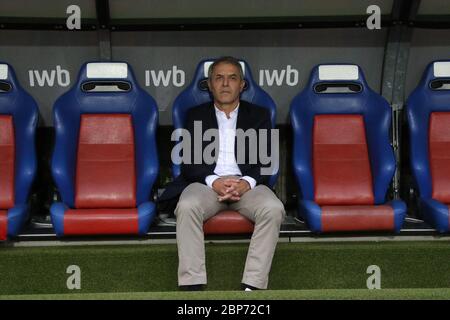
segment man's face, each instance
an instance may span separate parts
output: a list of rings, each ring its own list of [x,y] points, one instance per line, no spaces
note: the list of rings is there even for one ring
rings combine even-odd
[[[231,64],[227,63],[220,63],[215,67],[211,76],[208,80],[208,85],[216,103],[220,105],[229,104],[237,104],[239,100],[239,96],[244,87],[245,82],[240,77],[239,69],[235,66]]]

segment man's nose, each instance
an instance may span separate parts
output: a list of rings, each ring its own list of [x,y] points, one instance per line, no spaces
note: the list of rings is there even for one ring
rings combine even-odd
[[[229,81],[228,78],[225,77],[223,81],[223,86],[228,86],[229,85]]]

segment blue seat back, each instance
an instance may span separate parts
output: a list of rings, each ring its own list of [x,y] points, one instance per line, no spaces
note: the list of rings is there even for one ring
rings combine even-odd
[[[0,115],[8,115],[12,116],[14,128],[15,142],[15,154],[14,193],[15,205],[26,204],[37,170],[37,161],[35,145],[35,136],[38,123],[38,108],[35,101],[20,85],[11,66],[5,63],[0,63]]]
[[[301,199],[314,201],[314,181],[312,161],[312,149],[314,117],[318,115],[363,115],[372,177],[374,203],[379,204],[385,201],[387,191],[395,170],[396,163],[392,147],[390,143],[391,109],[387,101],[369,87],[359,66],[351,64],[326,64],[315,66],[312,71],[307,85],[293,100],[290,107],[290,117],[294,135],[293,164]]]
[[[139,205],[149,200],[152,188],[158,174],[159,166],[156,142],[156,133],[158,121],[158,111],[156,103],[153,98],[140,87],[137,82],[130,66],[124,62],[91,62],[84,64],[81,68],[76,82],[70,90],[56,100],[53,111],[56,135],[55,146],[51,167],[54,180],[58,188],[64,203],[70,207],[74,207],[76,166],[77,156],[78,137],[80,126],[80,118],[82,114],[131,114],[134,131],[136,180],[136,204]],[[109,88],[115,88],[112,92]]]
[[[425,70],[421,80],[418,85],[408,98],[406,111],[407,115],[410,139],[410,163],[415,183],[421,197],[430,198],[432,194],[432,178],[430,166],[429,138],[430,120],[430,116],[432,112],[450,112],[450,60],[432,61]],[[438,88],[439,84],[444,84],[447,83],[447,89]]]

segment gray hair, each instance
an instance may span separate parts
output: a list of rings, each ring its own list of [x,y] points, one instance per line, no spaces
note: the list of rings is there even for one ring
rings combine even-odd
[[[223,63],[225,63],[233,65],[237,67],[239,71],[239,75],[242,81],[243,79],[244,81],[244,73],[242,67],[242,66],[239,61],[239,60],[231,56],[224,56],[214,61],[210,67],[208,71],[208,78],[211,78],[213,72],[215,67],[220,64]]]

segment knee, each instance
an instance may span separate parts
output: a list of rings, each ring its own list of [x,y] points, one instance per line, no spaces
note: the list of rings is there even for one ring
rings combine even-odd
[[[187,197],[182,197],[178,202],[175,210],[175,214],[177,218],[177,219],[188,217],[200,217],[200,210],[201,202],[199,198],[197,197],[191,197],[185,198]]]
[[[261,218],[264,220],[268,221],[277,225],[281,225],[281,224],[284,219],[285,215],[285,209],[283,204],[279,200],[277,201],[273,201],[263,206],[263,210],[261,210]]]

